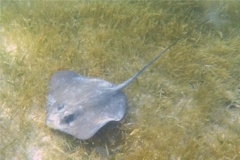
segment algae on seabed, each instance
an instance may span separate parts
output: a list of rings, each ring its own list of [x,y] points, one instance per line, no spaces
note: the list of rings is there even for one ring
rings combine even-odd
[[[192,1],[174,2],[119,1],[115,2],[77,1],[26,1],[1,1],[0,42],[0,79],[1,83],[0,120],[0,159],[147,159],[239,159],[240,153],[240,142],[239,138],[240,128],[240,65],[239,14],[240,2],[196,2]],[[45,126],[47,88],[50,77],[55,71],[63,69],[74,71],[85,76],[96,77],[118,84],[125,80],[136,72],[153,57],[182,35],[210,16],[214,20],[196,30],[162,57],[130,86],[124,91],[128,97],[127,113],[120,124],[110,123],[104,128],[92,139],[88,141],[81,141],[62,133],[51,130]]]

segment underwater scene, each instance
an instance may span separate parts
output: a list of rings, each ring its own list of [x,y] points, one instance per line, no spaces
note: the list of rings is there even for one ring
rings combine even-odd
[[[154,160],[206,160],[210,159],[229,160],[235,160],[240,159],[240,6],[240,1],[161,1],[125,0],[121,1],[61,0],[57,1],[47,0],[38,1],[34,0],[21,0],[17,1],[1,0],[0,17],[0,160],[70,160]],[[134,75],[160,53],[160,57],[130,83],[124,87],[120,85]]]

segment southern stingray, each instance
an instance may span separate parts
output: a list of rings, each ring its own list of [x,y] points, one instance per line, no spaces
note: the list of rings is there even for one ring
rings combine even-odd
[[[126,103],[127,105],[127,99],[125,95],[122,91],[125,87],[129,85],[134,80],[147,68],[153,63],[161,56],[172,47],[177,44],[180,40],[186,37],[194,30],[199,27],[203,24],[209,20],[206,20],[184,35],[177,40],[160,53],[148,63],[138,72],[130,78],[122,83],[118,85],[111,83],[101,79],[95,78],[86,77],[70,71],[58,71],[54,73],[51,79],[49,84],[49,88],[47,98],[47,110],[46,125],[54,129],[62,131],[71,135],[79,139],[85,140],[90,138],[102,127],[107,123],[111,121],[120,121],[123,117],[125,113]]]

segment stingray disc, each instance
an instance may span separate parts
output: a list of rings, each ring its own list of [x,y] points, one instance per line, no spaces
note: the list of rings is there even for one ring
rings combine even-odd
[[[46,124],[51,128],[59,130],[69,134],[79,139],[88,139],[92,137],[100,128],[110,121],[117,121],[121,120],[124,115],[126,106],[126,96],[120,91],[115,91],[111,90],[115,85],[104,80],[82,76],[73,72],[67,71],[59,71],[55,72],[50,81],[48,94],[47,97],[47,113]]]

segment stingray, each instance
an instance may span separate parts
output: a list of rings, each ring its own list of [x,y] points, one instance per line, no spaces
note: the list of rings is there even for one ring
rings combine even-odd
[[[51,78],[49,85],[47,97],[47,108],[46,125],[51,128],[62,131],[75,137],[79,139],[84,140],[91,138],[95,133],[107,123],[111,121],[120,121],[124,116],[127,103],[127,99],[125,95],[122,90],[129,85],[133,81],[147,68],[172,47],[178,43],[182,39],[186,37],[194,30],[209,20],[206,20],[174,42],[163,51],[155,57],[148,63],[138,72],[130,78],[122,83],[118,85],[109,82],[101,79],[83,76],[71,71],[59,71],[55,72]]]

